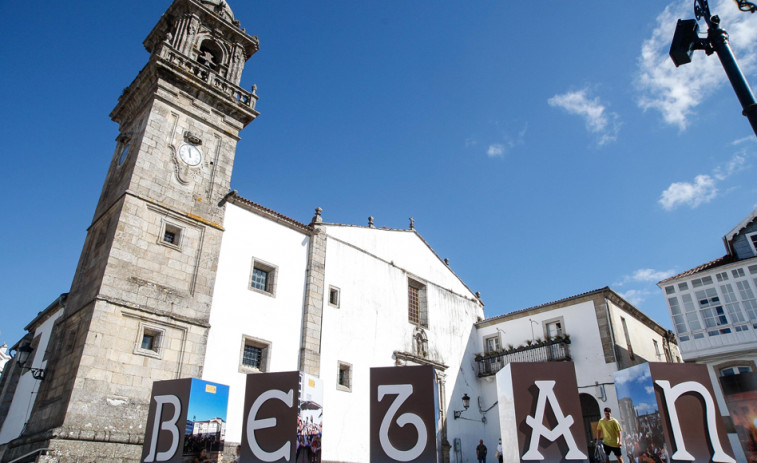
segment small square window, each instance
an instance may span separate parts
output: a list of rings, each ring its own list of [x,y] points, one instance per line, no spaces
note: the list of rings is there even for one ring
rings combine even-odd
[[[675,293],[675,287],[672,285],[665,287],[665,290],[666,294],[671,294]]]
[[[142,339],[141,348],[147,350],[156,350],[157,342],[157,337],[153,334],[144,333]]]
[[[722,282],[728,280],[728,277],[727,272],[722,272],[715,275],[718,282]]]
[[[340,289],[336,287],[330,285],[329,290],[329,305],[339,308],[340,306]]]
[[[757,265],[752,265],[748,267],[750,274],[757,274]]]
[[[337,390],[339,390],[347,392],[351,392],[352,388],[352,365],[346,362],[338,361],[337,378]]]
[[[277,267],[262,261],[253,258],[250,279],[249,289],[272,296],[275,296],[277,272]]]
[[[268,372],[268,367],[270,355],[270,342],[247,336],[243,336],[240,355],[239,372],[243,373]]]
[[[732,270],[732,274],[734,278],[744,277],[745,276],[745,272],[743,268],[740,268]]]
[[[679,283],[678,286],[679,291],[683,291],[688,290],[688,284],[685,282],[681,283]]]
[[[143,355],[156,358],[162,358],[162,346],[164,345],[165,329],[158,327],[140,323],[137,340],[134,351],[135,354]]]
[[[183,229],[176,225],[164,221],[162,225],[162,230],[158,242],[163,245],[176,249],[180,249],[181,245],[181,241]]]

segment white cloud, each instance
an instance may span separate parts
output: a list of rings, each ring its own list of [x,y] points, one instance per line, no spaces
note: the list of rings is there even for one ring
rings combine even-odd
[[[725,164],[726,165],[716,167],[713,174],[716,179],[720,181],[724,180],[733,174],[742,170],[746,167],[746,158],[744,155],[738,154]]]
[[[505,152],[505,148],[504,145],[500,144],[490,144],[487,150],[487,155],[490,157],[498,157],[503,156]]]
[[[651,377],[651,372],[647,364],[643,364],[616,372],[614,376],[616,384],[624,384],[632,381],[641,382],[648,381]]]
[[[757,138],[753,136],[749,135],[751,136],[744,137],[733,141],[731,144],[735,146],[745,143],[757,143]]]
[[[643,402],[636,405],[634,407],[638,415],[644,415],[657,411],[657,407],[656,404],[652,404]]]
[[[714,56],[706,56],[703,51],[695,51],[691,63],[676,68],[668,54],[677,18],[691,18],[693,14],[691,3],[677,2],[671,4],[657,17],[656,26],[650,38],[644,41],[638,63],[637,85],[640,92],[638,105],[645,110],[652,109],[660,112],[665,122],[684,130],[695,112],[696,107],[727,82],[726,77],[719,60]],[[757,23],[749,15],[739,12],[731,0],[717,0],[711,3],[711,11],[721,17],[721,24],[729,33],[731,43],[743,72],[748,73],[755,69],[757,50]],[[704,36],[706,32],[706,24],[702,23],[700,27],[700,35]]]
[[[623,298],[633,305],[636,306],[640,305],[646,298],[648,296],[653,293],[648,290],[629,290],[625,292],[620,294]]]
[[[632,281],[649,282],[657,282],[664,279],[669,277],[676,273],[675,271],[671,270],[660,271],[653,269],[648,268],[644,269],[637,269],[631,276]]]
[[[593,99],[587,96],[589,89],[583,89],[553,96],[547,101],[550,106],[562,108],[570,114],[577,115],[585,119],[586,129],[591,133],[598,135],[599,138],[597,142],[599,146],[616,141],[619,130],[619,117],[616,113],[607,111],[605,105],[601,103],[598,97]]]
[[[493,122],[499,133],[497,139],[500,141],[496,142],[490,143],[486,149],[486,155],[492,158],[502,157],[510,152],[518,146],[525,144],[525,138],[528,127],[527,123],[519,130],[515,136],[512,136],[513,128],[511,124],[501,123],[497,121]],[[466,140],[466,146],[475,146],[477,143],[468,143]],[[506,125],[505,128],[501,126]]]
[[[673,275],[678,272],[672,269],[668,270],[657,270],[649,268],[635,270],[631,275],[626,275],[619,281],[612,284],[615,286],[623,286],[630,283],[656,283]],[[639,290],[632,289],[620,294],[623,298],[635,305],[639,304],[645,300],[647,296],[657,293],[646,289]]]
[[[735,154],[729,161],[714,168],[712,174],[701,174],[696,176],[692,182],[674,182],[662,193],[658,201],[663,209],[670,211],[685,204],[693,209],[704,203],[708,203],[718,195],[717,183],[725,181],[729,177],[750,167],[748,163],[749,158],[754,156],[754,153],[749,153],[746,149],[742,149],[739,153]]]
[[[658,201],[665,210],[672,210],[682,205],[688,205],[693,209],[704,203],[707,203],[717,196],[717,189],[715,185],[715,181],[710,175],[697,175],[693,182],[673,182],[662,194]]]

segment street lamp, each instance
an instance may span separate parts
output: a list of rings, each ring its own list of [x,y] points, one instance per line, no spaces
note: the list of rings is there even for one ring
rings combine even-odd
[[[32,352],[34,350],[28,342],[26,342],[20,346],[17,350],[18,357],[17,362],[18,367],[22,370],[27,369],[31,371],[33,378],[39,380],[43,380],[45,375],[45,370],[26,366]]]
[[[470,405],[470,397],[465,393],[462,398],[462,402],[464,409],[465,410],[455,410],[453,411],[454,415],[454,419],[458,419],[461,418],[462,413],[468,409]]]
[[[720,27],[720,19],[718,15],[711,16],[707,0],[695,0],[694,10],[696,19],[682,20],[678,21],[669,54],[676,67],[690,62],[694,50],[704,50],[707,55],[717,54],[732,86],[743,108],[742,114],[747,117],[756,135],[757,135],[757,103],[749,85],[738,65],[729,44],[729,38],[727,32]],[[745,0],[736,0],[740,10],[753,12],[757,11],[757,5]],[[703,17],[708,26],[707,37],[703,38],[698,37],[699,27],[697,21]]]

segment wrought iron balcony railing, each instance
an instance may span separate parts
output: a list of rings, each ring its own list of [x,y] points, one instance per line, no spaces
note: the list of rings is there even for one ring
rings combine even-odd
[[[505,351],[492,352],[476,356],[476,362],[478,365],[478,377],[489,376],[495,374],[507,364],[513,362],[537,362],[560,361],[567,361],[571,360],[569,347],[570,342],[570,338],[561,338],[521,347]]]

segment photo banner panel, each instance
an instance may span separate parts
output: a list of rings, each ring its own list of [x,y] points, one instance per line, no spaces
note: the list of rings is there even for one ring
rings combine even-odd
[[[724,395],[725,401],[741,446],[748,462],[757,462],[757,372],[743,372],[739,374],[724,376],[719,378]]]

